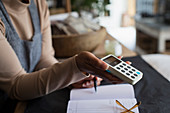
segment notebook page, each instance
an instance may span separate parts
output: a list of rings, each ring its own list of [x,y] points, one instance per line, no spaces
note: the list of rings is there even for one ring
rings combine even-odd
[[[120,113],[124,111],[125,111],[125,109],[118,105],[116,103],[115,99],[106,99],[101,100],[77,100],[69,101],[67,111],[67,113]],[[137,103],[136,100],[137,99],[118,99],[121,104],[123,105],[128,109],[129,109]],[[139,113],[138,108],[134,108],[136,109],[130,110],[136,113]]]
[[[73,89],[70,94],[70,100],[89,100],[100,99],[104,99],[121,98],[135,98],[134,94],[134,90],[132,85],[128,84],[121,84],[117,85],[110,85],[98,86],[97,88],[97,92],[94,91],[94,88],[77,89]]]

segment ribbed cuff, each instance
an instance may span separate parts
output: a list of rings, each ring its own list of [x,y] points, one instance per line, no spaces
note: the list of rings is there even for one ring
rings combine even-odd
[[[80,71],[77,65],[76,60],[77,55],[75,55],[73,59],[74,66],[75,68],[75,72],[80,74],[82,76],[89,77],[91,75],[84,72]]]

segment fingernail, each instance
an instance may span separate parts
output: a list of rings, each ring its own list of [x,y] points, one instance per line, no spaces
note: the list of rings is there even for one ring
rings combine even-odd
[[[107,70],[108,68],[109,67],[107,63],[101,60],[102,63],[99,68],[103,70]]]
[[[83,82],[82,87],[86,87],[85,82],[84,84]]]
[[[88,82],[87,81],[86,86],[89,86],[91,84]]]
[[[122,56],[118,56],[119,59],[122,59],[124,57]]]
[[[100,81],[104,80],[102,78],[98,78],[99,82]]]
[[[131,65],[132,63],[133,62],[127,61],[127,63]]]
[[[103,78],[97,77],[97,80],[101,80]]]
[[[109,65],[108,64],[105,70],[108,70],[109,69]]]
[[[90,81],[90,84],[93,85],[93,81]]]

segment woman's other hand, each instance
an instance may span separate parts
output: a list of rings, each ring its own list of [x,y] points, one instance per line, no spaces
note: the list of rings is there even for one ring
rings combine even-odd
[[[94,75],[90,75],[89,77],[85,79],[75,83],[71,85],[73,88],[89,88],[94,87],[94,81],[93,80],[95,76]],[[97,85],[101,85],[100,84],[103,79],[102,79],[98,77],[97,78]]]

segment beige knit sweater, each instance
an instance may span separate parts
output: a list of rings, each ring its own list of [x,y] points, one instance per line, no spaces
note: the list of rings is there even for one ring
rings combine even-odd
[[[30,73],[26,73],[22,66],[21,65],[14,51],[2,33],[0,31],[0,89],[6,91],[11,98],[15,98],[21,100],[33,99],[34,98],[45,95],[58,89],[64,88],[64,87],[68,86],[73,83],[83,79],[86,77],[78,68],[75,61],[75,57],[70,58],[63,62],[62,63],[57,61],[54,57],[54,51],[52,47],[51,38],[51,33],[48,7],[46,3],[46,0],[34,0],[39,12],[42,36],[42,52],[40,60],[36,67],[37,72]],[[24,3],[19,0],[2,0],[3,3],[17,32],[22,40],[27,40],[31,41],[32,39],[34,29],[33,28],[32,22],[28,8],[30,4],[30,0],[28,0],[28,3]]]

